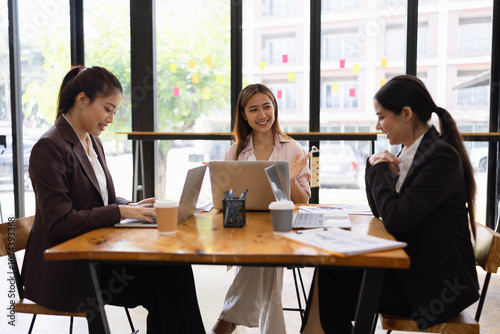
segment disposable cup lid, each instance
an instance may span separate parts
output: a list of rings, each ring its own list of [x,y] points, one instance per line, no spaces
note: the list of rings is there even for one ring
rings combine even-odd
[[[272,210],[293,210],[295,207],[293,201],[274,201],[276,202],[271,202],[269,205],[269,209]]]
[[[177,201],[171,200],[156,200],[154,206],[156,208],[171,208],[178,207],[179,205]]]

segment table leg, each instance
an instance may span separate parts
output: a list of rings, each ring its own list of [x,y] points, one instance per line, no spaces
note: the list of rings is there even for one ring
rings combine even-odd
[[[85,312],[88,323],[89,334],[110,334],[109,326],[105,312],[101,289],[96,269],[96,263],[84,261],[74,261],[82,296],[84,296],[84,300],[78,308],[77,312]]]
[[[371,333],[374,320],[375,315],[376,316],[379,303],[380,294],[383,282],[385,271],[385,269],[379,268],[367,268],[364,270],[360,293],[357,306],[355,318],[355,323],[351,334],[362,334]]]

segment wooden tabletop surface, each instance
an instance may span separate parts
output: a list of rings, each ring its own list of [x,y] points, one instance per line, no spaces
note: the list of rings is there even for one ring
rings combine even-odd
[[[245,228],[223,228],[221,211],[213,210],[207,213],[198,213],[179,225],[175,236],[160,236],[155,228],[105,228],[94,230],[47,250],[45,254],[45,260],[88,260],[185,262],[195,264],[264,264],[313,266],[322,265],[340,265],[362,267],[403,268],[409,267],[409,258],[403,249],[377,252],[347,257],[339,257],[324,251],[285,240],[273,233],[270,212],[247,212]],[[380,220],[368,215],[351,215],[352,230],[357,232],[394,240],[392,236],[388,234]]]

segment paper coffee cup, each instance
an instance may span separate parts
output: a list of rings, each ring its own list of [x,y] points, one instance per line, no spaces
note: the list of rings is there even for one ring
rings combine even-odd
[[[159,234],[164,235],[168,235],[175,234],[177,229],[178,215],[178,209],[179,205],[177,201],[171,200],[156,200],[154,206],[156,211],[156,215],[157,227]]]
[[[295,207],[294,203],[291,201],[276,201],[270,203],[269,207],[271,214],[273,229],[274,232],[287,232],[292,230],[293,211]]]

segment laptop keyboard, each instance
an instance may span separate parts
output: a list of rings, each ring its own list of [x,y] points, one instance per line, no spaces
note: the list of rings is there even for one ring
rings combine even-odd
[[[316,214],[306,213],[296,213],[293,223],[293,227],[297,228],[318,227],[322,227],[324,222],[324,214],[320,213]]]

